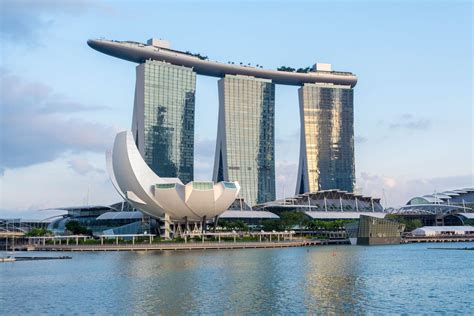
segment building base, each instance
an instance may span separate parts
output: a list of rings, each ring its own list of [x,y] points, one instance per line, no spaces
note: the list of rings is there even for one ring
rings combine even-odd
[[[357,245],[383,245],[400,244],[401,242],[401,237],[358,237],[357,240]]]

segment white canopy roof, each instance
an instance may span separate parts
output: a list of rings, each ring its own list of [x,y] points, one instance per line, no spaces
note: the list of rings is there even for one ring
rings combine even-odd
[[[227,210],[218,217],[222,219],[236,218],[265,219],[279,219],[279,216],[273,213],[266,211],[237,211]]]
[[[314,219],[359,219],[360,215],[373,216],[371,217],[384,218],[386,214],[387,213],[377,212],[334,212],[314,211],[309,211],[304,213]]]

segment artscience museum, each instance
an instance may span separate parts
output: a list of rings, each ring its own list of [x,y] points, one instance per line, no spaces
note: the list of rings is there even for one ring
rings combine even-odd
[[[117,134],[114,143],[113,150],[107,154],[107,167],[111,180],[119,194],[135,208],[154,218],[164,218],[166,236],[169,231],[169,224],[179,222],[184,224],[201,222],[205,225],[206,220],[212,219],[223,213],[235,201],[240,189],[238,182],[220,182],[215,184],[209,181],[193,181],[184,185],[179,178],[165,178],[161,177],[151,170],[144,160],[137,148],[132,135],[130,131],[125,131]]]

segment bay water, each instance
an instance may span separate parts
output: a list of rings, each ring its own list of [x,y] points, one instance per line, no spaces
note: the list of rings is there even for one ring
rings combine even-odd
[[[453,248],[474,247],[474,243],[440,243],[379,246],[321,246],[295,248],[191,251],[107,252],[24,252],[15,255],[34,256],[72,256],[71,260],[49,260],[0,263],[0,314],[159,314],[168,315],[191,314],[368,314],[474,314],[474,251],[427,249],[434,247],[448,247]]]

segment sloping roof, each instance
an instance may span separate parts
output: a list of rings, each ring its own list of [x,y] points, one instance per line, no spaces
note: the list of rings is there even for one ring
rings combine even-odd
[[[441,198],[441,197],[430,195],[425,195],[420,198],[422,198],[426,200],[428,202],[432,203],[443,202]]]
[[[425,226],[423,227],[418,228],[415,230],[421,230],[427,232],[437,232],[456,231],[473,231],[474,233],[474,227],[472,226]]]
[[[126,211],[128,212],[108,212],[103,214],[96,218],[96,220],[111,220],[130,219],[139,219],[143,218],[143,213],[136,211],[130,212]]]
[[[273,213],[266,211],[237,211],[227,210],[218,217],[222,219],[236,218],[245,219],[243,218],[254,219],[279,219],[279,216]]]
[[[314,219],[359,219],[361,214],[362,215],[370,216],[374,217],[379,218],[384,218],[386,214],[387,213],[377,212],[334,212],[314,211],[308,211],[304,213]]]
[[[449,200],[455,198],[453,197],[457,197],[461,196],[461,198],[465,195],[474,192],[474,188],[461,188],[463,189],[450,190],[438,193],[424,195],[422,196],[418,196],[411,198],[407,204],[408,205],[417,205],[415,204],[410,204],[412,203],[417,199],[424,199],[426,202],[434,204],[440,204],[449,203]]]
[[[82,210],[90,210],[105,209],[109,209],[112,211],[117,211],[114,207],[106,205],[91,205],[89,206],[75,206],[61,207],[57,207],[44,209],[38,210],[40,211],[59,210],[67,211]]]
[[[456,215],[460,215],[468,219],[474,219],[474,213],[459,213]]]
[[[344,212],[346,207],[350,207],[354,211],[369,210],[362,207],[367,207],[375,210],[376,211],[383,211],[383,207],[380,203],[380,199],[362,195],[334,189],[335,190],[324,190],[312,192],[307,192],[283,199],[262,203],[254,206],[254,209],[262,209],[275,207],[284,208],[312,209],[317,208],[316,205],[322,206],[328,204],[329,209],[330,207],[329,203],[332,201],[338,205],[343,204]]]
[[[409,215],[420,214],[448,214],[471,209],[460,206],[443,204],[416,204],[414,205],[407,205],[393,210],[391,213],[398,214],[405,214]]]

